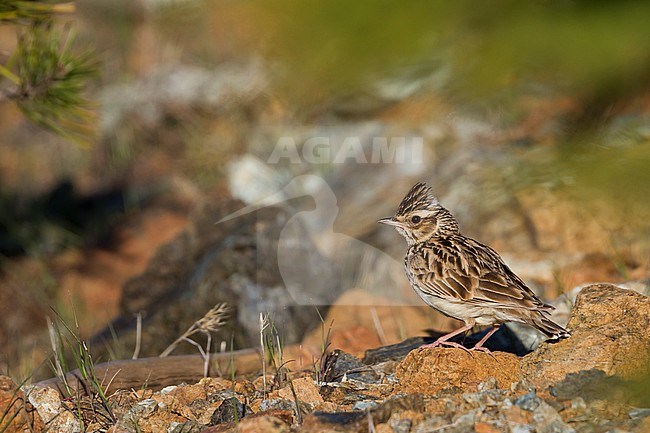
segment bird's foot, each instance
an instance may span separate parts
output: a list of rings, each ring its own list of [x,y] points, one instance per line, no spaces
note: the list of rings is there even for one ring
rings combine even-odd
[[[438,340],[434,342],[420,346],[420,349],[439,347],[443,347],[444,346],[449,347],[453,347],[461,349],[471,354],[470,349],[469,349],[462,345],[461,344],[449,341],[442,340]]]
[[[468,350],[473,351],[480,351],[485,353],[489,355],[494,359],[496,360],[496,359],[493,353],[487,347],[479,346],[475,346],[471,348]]]

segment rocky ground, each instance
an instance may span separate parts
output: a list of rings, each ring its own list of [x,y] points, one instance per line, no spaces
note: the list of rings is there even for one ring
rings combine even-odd
[[[595,284],[580,290],[568,326],[573,336],[554,344],[546,343],[524,356],[498,351],[489,354],[452,348],[419,349],[413,341],[367,351],[363,360],[339,350],[332,350],[317,369],[293,371],[289,366],[268,370],[266,377],[260,374],[237,377],[207,377],[194,384],[178,384],[155,391],[146,387],[114,390],[105,399],[78,395],[64,398],[54,388],[37,386],[18,387],[7,378],[3,377],[0,396],[1,428],[6,432],[46,431],[51,432],[93,431],[128,432],[432,432],[650,432],[650,398],[647,391],[650,384],[650,300],[647,296],[609,284]]]

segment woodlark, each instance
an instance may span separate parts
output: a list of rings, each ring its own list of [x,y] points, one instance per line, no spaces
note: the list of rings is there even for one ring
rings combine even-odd
[[[459,344],[448,340],[469,330],[476,325],[492,325],[491,329],[471,350],[490,351],[482,345],[498,330],[500,324],[507,322],[518,322],[533,326],[551,339],[567,338],[570,333],[550,319],[550,312],[555,308],[543,303],[504,262],[494,249],[461,234],[456,220],[450,212],[440,204],[426,184],[416,183],[401,202],[395,216],[379,220],[380,223],[391,225],[407,240],[408,248],[404,261],[407,276],[412,287],[425,303],[446,315],[464,322],[464,326],[441,337],[425,347],[446,346],[465,348]]]

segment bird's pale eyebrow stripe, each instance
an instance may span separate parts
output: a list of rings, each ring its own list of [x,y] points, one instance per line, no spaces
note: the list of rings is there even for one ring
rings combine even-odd
[[[423,219],[431,217],[434,215],[434,212],[429,211],[425,210],[417,210],[419,211],[415,211],[408,214],[411,216],[418,216],[422,218]]]

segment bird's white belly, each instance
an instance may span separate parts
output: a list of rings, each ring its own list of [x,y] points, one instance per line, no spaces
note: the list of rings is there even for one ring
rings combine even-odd
[[[421,298],[430,306],[444,314],[453,318],[463,321],[470,319],[475,319],[477,325],[489,325],[506,322],[512,320],[506,313],[492,308],[474,304],[466,301],[458,300],[451,300],[429,295],[417,289],[417,291]]]

